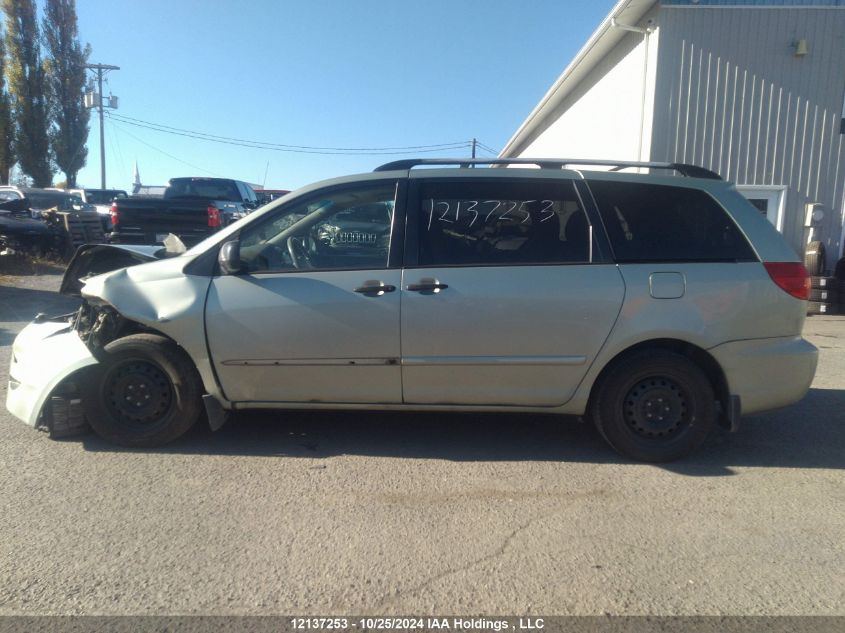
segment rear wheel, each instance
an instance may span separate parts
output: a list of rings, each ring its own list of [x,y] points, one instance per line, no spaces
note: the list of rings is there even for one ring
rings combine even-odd
[[[699,367],[682,355],[663,350],[653,349],[635,353],[612,366],[597,386],[591,406],[592,417],[599,431],[616,451],[628,457],[647,462],[667,462],[686,456],[702,444],[716,423],[715,393],[707,377]]]
[[[164,337],[147,334],[137,334],[115,340],[104,347],[104,355],[88,380],[83,398],[86,418],[93,429],[105,439],[116,444],[133,447],[149,447],[163,445],[181,436],[196,422],[201,410],[202,385],[193,363],[184,351]]]

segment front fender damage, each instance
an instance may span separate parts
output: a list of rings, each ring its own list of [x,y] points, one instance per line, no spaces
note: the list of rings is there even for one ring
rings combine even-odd
[[[99,362],[68,321],[47,321],[28,325],[14,341],[7,394],[7,410],[30,426],[50,431],[52,437],[61,437],[77,434],[88,429],[82,411],[77,380],[84,379],[85,370]]]
[[[75,314],[35,322],[26,327],[15,341],[6,407],[16,416],[31,426],[48,430],[53,437],[73,434],[85,429],[79,385],[85,381],[95,365],[103,358],[103,347],[120,337],[139,332],[150,332],[165,336],[184,349],[194,362],[208,394],[203,398],[212,428],[220,428],[228,416],[230,405],[219,388],[206,345],[203,317],[204,303],[210,278],[183,273],[183,263],[174,258],[116,270],[85,279],[81,288],[82,304]]]

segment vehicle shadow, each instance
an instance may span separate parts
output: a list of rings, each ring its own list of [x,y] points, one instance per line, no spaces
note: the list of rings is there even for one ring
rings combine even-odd
[[[363,412],[244,411],[236,413],[222,429],[213,434],[203,423],[172,445],[137,452],[181,454],[283,457],[318,459],[346,455],[465,461],[549,461],[604,464],[636,464],[612,452],[591,424],[578,423],[576,418],[514,414],[470,414]],[[744,419],[738,433],[716,432],[700,450],[688,459],[658,466],[686,476],[722,476],[734,474],[734,467],[768,467],[845,469],[845,390],[812,389],[804,400],[790,408]],[[109,452],[128,450],[114,447],[92,434],[83,439],[85,450]]]

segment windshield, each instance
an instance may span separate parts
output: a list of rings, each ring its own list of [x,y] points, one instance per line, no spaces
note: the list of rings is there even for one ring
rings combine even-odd
[[[87,201],[92,204],[108,205],[116,198],[124,198],[128,197],[126,192],[121,190],[85,190]]]
[[[170,180],[170,184],[165,193],[165,198],[194,197],[201,197],[214,200],[235,201],[242,201],[234,181],[224,179],[204,178],[178,178]]]
[[[62,192],[43,192],[27,191],[26,196],[30,203],[31,207],[39,209],[49,209],[55,207],[62,209],[67,209],[74,205],[80,207],[83,203],[81,198],[77,196],[73,196]]]

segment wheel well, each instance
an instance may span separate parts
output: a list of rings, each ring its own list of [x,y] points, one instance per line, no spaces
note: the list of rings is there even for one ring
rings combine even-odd
[[[134,334],[151,334],[160,336],[174,343],[177,343],[173,338],[158,330],[144,325],[136,321],[126,318],[121,315],[117,314],[117,322],[110,336],[101,339],[100,343],[102,347],[115,340]]]
[[[724,426],[728,425],[726,414],[730,409],[730,393],[724,372],[719,364],[712,355],[702,348],[688,342],[675,339],[654,339],[638,343],[618,353],[611,361],[606,364],[597,377],[593,384],[587,409],[591,410],[593,397],[604,377],[614,365],[632,354],[648,349],[658,349],[671,351],[686,357],[698,366],[706,375],[715,393],[719,407],[719,423]]]

